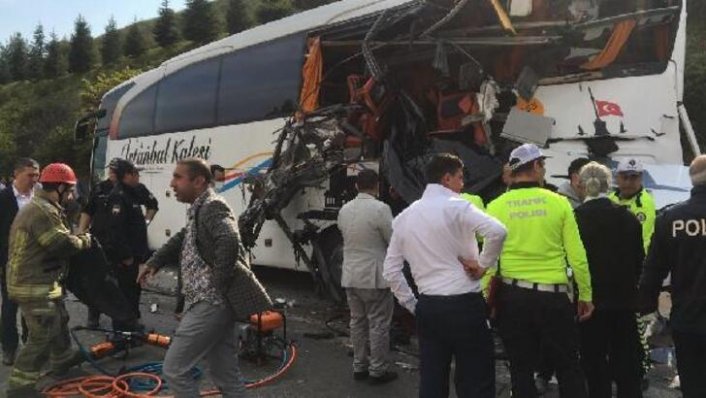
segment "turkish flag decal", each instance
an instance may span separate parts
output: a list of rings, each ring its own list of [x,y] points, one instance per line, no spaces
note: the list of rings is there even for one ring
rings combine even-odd
[[[598,110],[598,116],[600,117],[604,116],[613,115],[623,117],[623,113],[619,105],[612,102],[596,100],[596,106]]]

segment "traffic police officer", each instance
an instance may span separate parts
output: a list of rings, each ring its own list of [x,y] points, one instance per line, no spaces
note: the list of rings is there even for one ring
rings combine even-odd
[[[653,196],[643,187],[643,172],[644,168],[642,164],[638,159],[630,158],[621,161],[617,168],[616,181],[617,189],[609,195],[609,198],[616,203],[627,207],[638,219],[642,223],[643,237],[643,242],[646,253],[649,246],[654,229],[656,216],[656,208]]]
[[[641,278],[639,290],[643,306],[643,312],[650,313],[657,310],[659,294],[664,280],[671,271],[671,297],[672,301],[671,324],[676,351],[678,371],[684,398],[699,398],[706,397],[706,318],[706,155],[699,155],[690,165],[689,172],[693,186],[690,199],[664,210],[657,219],[653,241],[648,254]]]
[[[90,247],[90,238],[87,234],[72,235],[63,208],[71,199],[77,180],[72,169],[67,164],[53,163],[43,169],[39,180],[42,185],[31,201],[19,211],[11,228],[10,237],[7,285],[10,298],[17,302],[29,330],[28,341],[19,352],[8,380],[7,398],[18,397],[24,398],[44,396],[34,389],[42,367],[49,358],[51,369],[60,374],[81,361],[82,355],[71,348],[71,342],[67,325],[69,317],[63,302],[64,293],[61,282],[66,273],[68,257]]]
[[[114,266],[119,286],[139,317],[139,304],[141,292],[140,286],[137,282],[139,264],[146,259],[148,254],[147,237],[147,226],[140,203],[140,199],[137,189],[139,185],[139,169],[131,162],[120,158],[115,166],[116,185],[108,196],[106,206],[108,213],[108,223],[109,229],[105,245],[107,258]],[[113,325],[119,329],[121,325]]]
[[[621,161],[617,168],[616,179],[617,189],[609,195],[610,199],[616,203],[627,207],[629,211],[637,217],[641,224],[642,230],[644,250],[648,251],[654,230],[656,215],[656,209],[654,198],[643,186],[643,178],[644,168],[641,162],[633,157]],[[650,348],[645,333],[649,323],[648,317],[638,317],[638,330],[643,351],[642,362],[643,389],[647,389],[649,382],[647,374],[652,365],[649,356]]]
[[[533,376],[540,356],[548,353],[556,366],[561,396],[567,398],[583,398],[587,396],[584,378],[579,362],[575,309],[568,296],[567,260],[573,269],[579,290],[578,315],[580,320],[588,319],[593,311],[591,284],[586,255],[571,206],[566,198],[542,187],[545,173],[544,156],[538,147],[532,144],[525,144],[512,151],[509,162],[514,180],[508,191],[490,203],[487,212],[505,225],[508,231],[497,272],[503,283],[497,294],[497,326],[506,348],[510,361],[513,397],[536,397],[537,393]]]
[[[116,170],[120,169],[129,168],[132,163],[120,158],[113,158],[108,166],[108,178],[96,185],[88,200],[82,209],[79,224],[79,232],[84,232],[89,230],[89,225],[91,234],[96,237],[101,244],[105,246],[109,239],[108,234],[110,227],[110,218],[111,210],[107,206],[108,197],[114,188],[117,181]],[[139,183],[133,191],[135,197],[141,205],[145,206],[145,213],[144,218],[147,225],[151,222],[158,210],[158,201],[152,194],[143,184]],[[100,312],[94,308],[89,307],[88,314],[87,326],[95,328],[99,326]]]

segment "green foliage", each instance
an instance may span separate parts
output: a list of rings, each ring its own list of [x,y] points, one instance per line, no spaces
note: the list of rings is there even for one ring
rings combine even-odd
[[[117,29],[115,18],[111,17],[105,28],[105,32],[102,39],[101,48],[101,58],[103,66],[115,66],[120,60],[122,51],[122,42],[120,33]]]
[[[262,0],[259,7],[257,9],[256,14],[258,22],[264,23],[280,19],[295,13],[295,9],[290,0]]]
[[[32,80],[37,80],[43,77],[44,62],[45,54],[45,39],[43,27],[40,23],[36,28],[33,35],[33,42],[29,52],[28,63],[28,77]]]
[[[142,56],[146,52],[147,48],[145,41],[145,38],[138,24],[134,22],[129,28],[126,38],[123,52],[126,57],[136,58]]]
[[[142,71],[126,67],[120,70],[109,72],[103,72],[99,73],[92,79],[83,79],[81,83],[80,100],[80,108],[82,114],[96,111],[104,94],[114,87],[127,80],[135,76]]]
[[[337,0],[294,0],[294,5],[297,9],[304,10],[315,8],[324,5],[332,3]]]
[[[10,76],[12,81],[19,81],[25,79],[27,75],[28,51],[26,42],[20,33],[16,33],[11,37],[7,47],[7,59]]]
[[[228,10],[226,16],[227,29],[229,34],[233,34],[238,33],[247,29],[253,24],[248,10],[243,0],[228,0]]]
[[[216,39],[220,32],[219,24],[214,11],[212,3],[207,0],[186,0],[186,8],[183,14],[183,26],[182,31],[184,38],[198,44],[205,44]]]
[[[703,88],[706,88],[706,2],[692,0],[688,5],[689,18],[687,24],[688,29],[685,74],[685,85],[684,101],[702,149],[706,148],[706,92]]]
[[[169,0],[164,0],[163,1],[159,10],[159,16],[153,29],[154,39],[160,47],[166,48],[175,44],[179,39],[179,33],[177,25],[177,20],[175,12],[169,6]]]
[[[69,62],[69,71],[72,73],[85,73],[91,70],[94,61],[93,38],[92,39],[90,28],[84,18],[80,14],[75,22],[75,28],[70,41]]]
[[[68,66],[66,46],[61,43],[53,31],[50,36],[50,40],[46,47],[47,55],[44,64],[44,77],[50,79],[57,78],[63,76],[67,73]]]

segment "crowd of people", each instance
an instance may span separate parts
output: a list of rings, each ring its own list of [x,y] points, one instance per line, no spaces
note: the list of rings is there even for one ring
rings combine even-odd
[[[64,286],[73,256],[100,246],[111,268],[105,280],[114,280],[132,314],[128,319],[139,319],[141,284],[166,264],[178,264],[182,274],[184,307],[179,325],[167,351],[163,367],[163,375],[175,397],[198,397],[198,383],[194,383],[191,369],[204,358],[209,364],[212,378],[225,397],[242,397],[246,390],[239,371],[234,338],[236,321],[271,308],[272,303],[264,288],[251,271],[239,237],[235,215],[223,198],[214,193],[212,168],[203,160],[192,158],[178,161],[170,184],[178,201],[190,204],[187,225],[151,256],[147,244],[147,227],[158,210],[157,200],[139,180],[140,169],[127,159],[114,159],[108,166],[108,179],[98,184],[82,208],[78,225],[72,225],[66,215],[66,207],[73,202],[77,179],[72,167],[62,163],[49,164],[43,168],[35,160],[24,158],[16,162],[12,184],[0,191],[0,254],[2,297],[2,364],[12,367],[7,384],[6,397],[43,397],[36,385],[47,362],[53,375],[60,376],[86,359],[71,344],[68,327],[69,315],[64,304],[66,293]],[[127,322],[113,318],[113,329],[121,331],[139,331],[145,328],[139,321]],[[91,306],[86,327],[97,328],[100,324],[100,310]],[[21,313],[23,343],[20,348],[17,315]]]
[[[684,398],[706,397],[706,350],[706,282],[704,258],[706,247],[706,155],[697,157],[688,169],[694,186],[690,200],[664,209],[658,218],[653,197],[643,186],[644,166],[636,159],[625,159],[617,166],[615,177],[609,167],[582,157],[571,162],[566,183],[557,188],[545,183],[545,157],[537,146],[528,143],[513,150],[502,177],[508,189],[485,206],[480,197],[464,191],[464,164],[452,154],[436,154],[427,166],[427,185],[422,197],[393,218],[387,205],[374,199],[378,192],[377,174],[369,170],[358,175],[359,196],[342,207],[338,221],[344,240],[343,281],[351,306],[351,336],[354,350],[353,379],[370,379],[372,385],[393,381],[397,376],[389,371],[388,337],[391,320],[390,291],[402,307],[415,315],[420,349],[420,398],[448,397],[451,362],[455,362],[454,386],[458,397],[494,397],[496,392],[492,329],[498,332],[509,359],[513,397],[536,397],[555,373],[562,398],[611,398],[615,389],[619,398],[642,398],[649,358],[643,331],[645,315],[655,312],[664,279],[671,273],[672,317],[678,369]]]
[[[653,199],[642,183],[644,168],[636,158],[620,161],[615,174],[602,164],[581,157],[570,164],[567,183],[555,188],[545,183],[545,157],[537,146],[525,143],[511,153],[503,175],[507,190],[489,202],[464,190],[464,164],[454,154],[434,154],[427,167],[427,185],[422,197],[393,217],[390,207],[378,199],[380,187],[378,173],[367,169],[357,175],[358,196],[341,207],[337,221],[344,240],[342,279],[349,305],[354,380],[379,385],[398,379],[390,364],[390,328],[395,302],[415,316],[420,352],[420,398],[448,397],[452,366],[455,362],[454,383],[458,398],[496,396],[493,329],[499,334],[509,359],[513,397],[537,397],[547,380],[556,374],[561,397],[611,398],[614,384],[619,398],[642,397],[647,360],[639,318],[655,311],[664,280],[671,273],[672,312],[671,319],[682,390],[685,398],[706,397],[706,272],[706,156],[698,156],[688,169],[694,186],[690,200],[662,210],[658,217]],[[7,397],[42,396],[35,388],[45,362],[58,376],[85,359],[70,344],[64,284],[71,256],[100,244],[111,266],[111,272],[135,319],[139,319],[140,285],[167,264],[179,264],[182,312],[179,325],[165,358],[164,375],[176,397],[195,397],[199,391],[189,372],[200,360],[208,360],[213,380],[225,396],[241,397],[245,391],[234,344],[235,322],[272,307],[270,298],[249,267],[233,211],[215,189],[214,173],[222,181],[225,169],[194,158],[178,161],[170,185],[178,201],[189,204],[187,225],[152,255],[147,248],[147,228],[158,210],[157,200],[139,180],[140,168],[125,159],[114,159],[108,166],[108,179],[97,185],[83,205],[78,225],[71,226],[64,209],[73,199],[77,178],[70,166],[57,162],[41,168],[34,159],[18,159],[11,184],[0,191],[0,265],[3,365],[12,366],[7,389]],[[141,330],[141,322],[122,323],[112,319],[115,330]],[[90,307],[87,327],[100,326],[100,309]]]

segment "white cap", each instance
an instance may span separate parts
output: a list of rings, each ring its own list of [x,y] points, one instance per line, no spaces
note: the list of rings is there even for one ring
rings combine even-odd
[[[515,170],[521,166],[531,162],[538,159],[542,159],[547,158],[542,153],[538,146],[534,144],[527,143],[520,146],[516,148],[511,152],[508,163],[511,169]]]
[[[634,158],[628,158],[620,161],[620,162],[617,168],[617,173],[622,173],[639,174],[643,173],[644,168],[642,163],[638,160]]]

